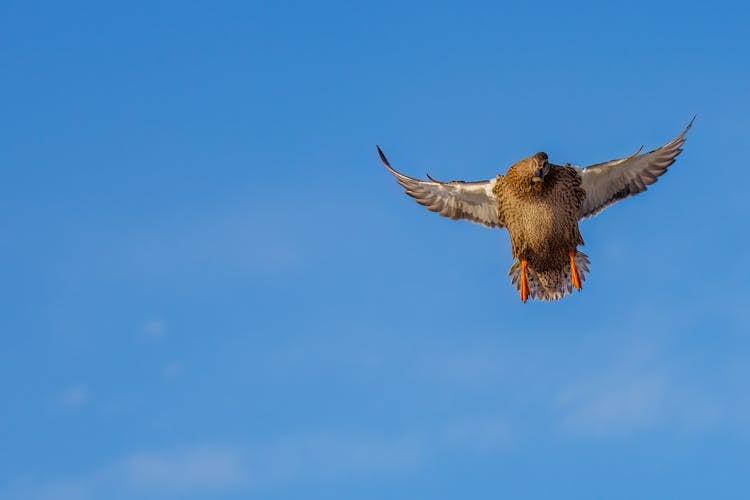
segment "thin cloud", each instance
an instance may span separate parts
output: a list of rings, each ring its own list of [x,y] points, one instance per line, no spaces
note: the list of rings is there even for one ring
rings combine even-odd
[[[150,338],[158,338],[163,337],[166,333],[166,324],[162,319],[153,318],[144,322],[142,329],[144,335]]]
[[[174,360],[167,362],[163,369],[163,376],[169,379],[173,379],[178,377],[182,374],[183,370],[182,364]]]
[[[175,449],[146,451],[128,454],[99,469],[95,469],[76,477],[52,481],[41,481],[0,489],[0,498],[12,500],[89,500],[104,498],[115,500],[135,498],[145,499],[202,494],[213,495],[248,492],[262,488],[277,487],[304,482],[328,481],[355,476],[398,475],[408,473],[441,455],[463,451],[485,451],[504,446],[508,435],[507,428],[497,420],[469,421],[399,437],[368,437],[338,434],[326,435],[289,436],[268,442],[246,447],[212,445]]]
[[[77,385],[63,389],[56,397],[57,403],[63,408],[69,410],[75,410],[85,406],[88,402],[90,397],[87,387],[83,385]]]
[[[374,474],[391,473],[413,468],[421,464],[426,458],[426,451],[422,443],[412,439],[383,439],[322,435],[299,438],[287,438],[255,450],[249,454],[249,460],[255,473],[253,478],[255,483],[280,483],[303,480],[325,480],[353,474]]]
[[[0,496],[5,500],[93,500],[88,489],[88,485],[84,482],[78,481],[64,481],[52,482],[44,484],[32,484],[26,481],[20,481],[11,486],[0,490]]]
[[[627,434],[666,426],[675,431],[704,431],[720,426],[727,416],[722,400],[723,395],[710,393],[712,383],[703,377],[696,378],[686,367],[692,366],[690,360],[677,359],[656,349],[643,348],[632,350],[600,368],[583,374],[576,380],[565,384],[559,392],[558,402],[563,430],[583,436],[600,437]]]
[[[93,470],[76,477],[58,480],[29,482],[14,485],[0,490],[0,498],[12,500],[92,500],[102,498],[116,500],[134,498],[164,498],[171,495],[204,494],[214,494],[238,488],[246,479],[246,468],[238,451],[231,448],[211,446],[184,449],[141,452],[128,455],[102,468]]]
[[[242,484],[247,478],[241,455],[238,451],[231,448],[211,446],[169,451],[144,452],[128,455],[114,470],[114,479],[137,491],[175,493],[226,490]]]
[[[561,392],[560,400],[563,410],[563,424],[565,428],[576,433],[600,436],[635,431],[650,427],[657,423],[665,416],[667,407],[666,401],[669,383],[662,374],[619,374],[599,380],[587,381],[567,386]]]
[[[444,444],[448,447],[473,451],[486,452],[504,448],[512,440],[512,434],[509,426],[503,419],[496,417],[484,417],[455,422],[443,428],[441,433]]]

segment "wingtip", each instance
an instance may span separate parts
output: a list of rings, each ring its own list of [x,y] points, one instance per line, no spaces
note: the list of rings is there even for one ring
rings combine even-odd
[[[694,114],[690,121],[685,129],[685,132],[687,132],[692,126],[694,122],[697,117],[697,114]]]
[[[376,145],[377,150],[381,161],[384,165],[390,169],[392,168],[384,153],[380,147],[379,145]]]
[[[695,114],[681,133],[676,137],[675,141],[679,141],[683,144],[687,139],[687,134],[693,125],[694,122],[697,117],[697,114]]]

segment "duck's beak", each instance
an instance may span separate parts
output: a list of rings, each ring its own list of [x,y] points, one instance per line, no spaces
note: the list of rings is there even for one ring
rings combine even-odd
[[[534,183],[538,183],[543,182],[544,178],[544,169],[540,168],[536,170],[535,171],[532,177],[532,182]]]

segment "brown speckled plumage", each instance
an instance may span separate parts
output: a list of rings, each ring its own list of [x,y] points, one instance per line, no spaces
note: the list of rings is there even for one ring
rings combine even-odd
[[[584,243],[578,227],[578,212],[586,194],[581,187],[581,179],[574,167],[550,164],[543,182],[534,183],[531,179],[536,168],[547,160],[545,153],[538,153],[533,156],[522,160],[510,167],[505,175],[498,176],[493,191],[498,201],[499,218],[510,234],[513,256],[517,260],[528,260],[531,297],[548,300],[560,298],[570,291],[570,272],[569,251],[576,251],[578,246]],[[511,268],[511,275],[518,287],[518,266]]]
[[[577,248],[584,244],[578,224],[581,219],[595,215],[608,206],[620,200],[643,191],[668,169],[682,150],[691,123],[678,137],[661,147],[644,154],[636,153],[627,157],[582,168],[568,165],[562,166],[549,163],[547,154],[541,152],[515,163],[504,174],[488,181],[468,182],[461,181],[441,182],[430,177],[428,181],[411,178],[393,169],[380,149],[379,153],[382,161],[410,196],[430,210],[453,219],[464,218],[490,227],[507,228],[515,261],[510,270],[511,280],[521,293],[522,301],[528,297],[545,300],[556,300],[581,287],[589,268],[589,258]]]

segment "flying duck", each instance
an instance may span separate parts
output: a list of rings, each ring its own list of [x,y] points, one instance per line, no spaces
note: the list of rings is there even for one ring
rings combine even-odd
[[[641,155],[641,149],[629,156],[583,167],[551,164],[546,153],[539,152],[512,165],[506,172],[490,180],[470,182],[461,181],[441,182],[427,175],[428,181],[412,178],[393,169],[383,151],[377,147],[381,161],[410,196],[430,210],[452,219],[464,219],[493,228],[506,228],[510,236],[514,261],[508,273],[524,304],[528,299],[556,300],[582,288],[590,263],[587,255],[578,249],[584,242],[579,229],[579,221],[595,215],[616,202],[644,191],[664,173],[680,154],[695,116],[684,130],[667,144]]]

